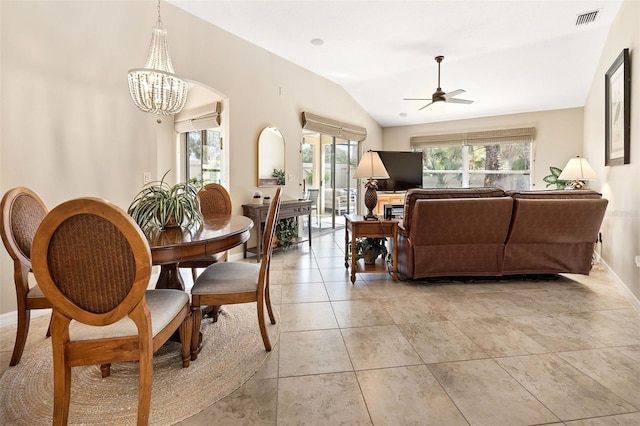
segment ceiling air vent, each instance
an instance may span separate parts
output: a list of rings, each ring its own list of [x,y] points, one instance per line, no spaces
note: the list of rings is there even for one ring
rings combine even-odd
[[[588,24],[595,21],[598,15],[599,11],[600,10],[596,10],[588,12],[577,15],[576,21],[575,25],[577,26],[581,25]]]

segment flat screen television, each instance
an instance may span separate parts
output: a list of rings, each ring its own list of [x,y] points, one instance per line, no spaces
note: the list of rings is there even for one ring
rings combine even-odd
[[[412,188],[422,188],[422,152],[398,151],[376,151],[379,155],[389,175],[389,179],[378,179],[378,191],[405,191]]]

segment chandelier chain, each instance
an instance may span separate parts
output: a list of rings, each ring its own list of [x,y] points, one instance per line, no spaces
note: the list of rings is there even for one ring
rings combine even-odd
[[[158,18],[156,24],[158,28],[162,28],[162,24],[160,10],[160,0],[158,0],[157,7]]]

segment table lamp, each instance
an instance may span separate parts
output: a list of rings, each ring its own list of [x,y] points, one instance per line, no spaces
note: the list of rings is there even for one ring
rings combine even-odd
[[[558,180],[569,181],[567,186],[572,189],[585,189],[585,180],[596,180],[598,177],[586,159],[578,156],[570,159],[558,178]]]
[[[389,176],[382,162],[378,153],[373,151],[369,150],[362,157],[354,173],[353,178],[359,179],[364,178],[369,180],[365,184],[366,190],[364,198],[364,203],[368,210],[365,220],[376,220],[379,218],[373,213],[373,209],[377,206],[377,179],[387,179]]]

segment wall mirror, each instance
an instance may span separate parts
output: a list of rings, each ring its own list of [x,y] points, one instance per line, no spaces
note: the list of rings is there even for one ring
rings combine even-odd
[[[263,187],[284,185],[286,181],[285,166],[285,144],[284,139],[280,131],[274,127],[266,127],[261,132],[258,139],[258,187]]]

